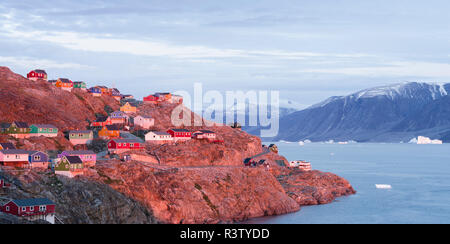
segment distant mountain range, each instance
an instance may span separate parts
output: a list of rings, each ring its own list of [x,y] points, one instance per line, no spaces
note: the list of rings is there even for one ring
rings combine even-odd
[[[410,82],[364,90],[347,96],[340,96],[332,97],[320,103],[303,110],[288,114],[280,118],[280,132],[276,138],[263,138],[267,140],[275,140],[298,141],[302,140],[321,141],[333,140],[338,141],[379,142],[408,142],[413,138],[419,136],[425,136],[450,142],[450,84],[434,84]],[[249,132],[258,136],[260,128],[245,128]]]

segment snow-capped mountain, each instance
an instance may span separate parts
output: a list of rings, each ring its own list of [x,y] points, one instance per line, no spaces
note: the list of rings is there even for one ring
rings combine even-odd
[[[275,138],[270,138],[277,140],[297,141],[301,140],[324,141],[328,140],[343,141],[353,140],[357,141],[398,142],[403,141],[407,142],[414,137],[421,135],[437,139],[443,139],[450,138],[450,84],[434,84],[411,82],[363,90],[347,96],[332,97],[307,109],[289,114],[280,119],[280,134]],[[253,129],[251,133],[258,134],[258,131]]]

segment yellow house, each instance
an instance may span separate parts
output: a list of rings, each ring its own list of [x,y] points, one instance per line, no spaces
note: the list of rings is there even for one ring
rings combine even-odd
[[[137,108],[131,105],[127,102],[126,104],[121,107],[120,106],[120,111],[127,113],[135,113],[137,112]]]

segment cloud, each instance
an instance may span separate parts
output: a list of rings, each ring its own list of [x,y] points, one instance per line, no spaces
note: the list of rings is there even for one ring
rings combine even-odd
[[[305,69],[300,72],[305,73],[317,73],[336,74],[356,76],[374,76],[411,77],[426,77],[437,78],[450,77],[450,64],[446,63],[422,62],[391,62],[384,66],[364,67],[342,68],[325,68],[309,69]]]
[[[44,69],[48,69],[52,68],[63,69],[67,68],[68,69],[81,69],[92,68],[92,67],[84,65],[73,63],[64,63],[56,61],[44,59],[38,59],[27,57],[8,57],[0,56],[0,63],[8,64],[22,67],[26,68],[31,69],[38,67]]]

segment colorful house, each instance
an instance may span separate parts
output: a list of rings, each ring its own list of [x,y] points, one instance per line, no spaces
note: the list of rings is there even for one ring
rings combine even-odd
[[[145,147],[144,146],[140,141],[133,139],[113,139],[108,142],[108,151],[111,153],[115,153],[117,154],[129,151],[137,150],[141,150]]]
[[[87,86],[86,88],[86,83],[82,81],[77,81],[73,82],[73,88],[81,89],[82,90],[86,90]]]
[[[9,123],[9,127],[3,129],[5,134],[8,134],[16,138],[27,138],[29,137],[30,129],[27,123],[26,122],[22,122],[16,121],[10,124]]]
[[[96,97],[100,97],[102,94],[101,89],[97,87],[92,87],[88,89],[88,92],[92,94],[92,95]]]
[[[66,78],[59,78],[56,83],[55,86],[67,91],[72,91],[73,87],[73,82],[70,80]]]
[[[15,149],[17,148],[11,143],[0,143],[0,150],[4,150]]]
[[[57,81],[58,80],[48,80],[48,81],[50,84],[55,86]]]
[[[106,125],[98,132],[98,136],[101,138],[107,139],[118,138],[120,137],[120,129],[118,125]]]
[[[303,171],[310,171],[312,170],[311,163],[303,160],[295,160],[297,161],[293,161],[289,162],[289,167],[294,168],[298,168]]]
[[[103,127],[107,125],[112,125],[112,122],[110,118],[108,117],[102,116],[104,117],[100,117],[96,119],[96,120],[91,123],[91,127]]]
[[[177,104],[182,104],[183,102],[183,97],[179,95],[172,95],[171,102]]]
[[[154,94],[157,98],[158,96],[158,101],[162,102],[163,101],[171,101],[172,95],[172,94],[167,92],[165,93],[164,93],[159,92]]]
[[[130,117],[124,112],[122,111],[116,111],[112,113],[111,113],[109,117],[109,120],[110,118],[112,124],[127,124],[129,120]]]
[[[58,158],[61,158],[65,156],[77,156],[80,158],[84,165],[84,167],[94,167],[96,163],[96,160],[97,156],[95,152],[88,150],[79,150],[77,151],[65,151],[60,154],[58,154]]]
[[[71,178],[75,177],[75,176],[84,174],[84,166],[82,161],[79,156],[62,156],[56,163],[54,168],[55,174],[62,175]]]
[[[193,132],[192,137],[196,139],[204,139],[212,141],[216,139],[216,133],[214,131],[208,130],[200,130]]]
[[[159,99],[160,98],[154,95],[150,95],[148,96],[143,98],[144,103],[157,103]]]
[[[122,99],[122,95],[118,89],[117,88],[113,88],[109,91],[111,92],[111,96],[118,101],[120,101]]]
[[[28,151],[29,156],[27,157],[32,169],[33,168],[47,169],[49,168],[50,160],[48,154],[38,151]]]
[[[0,164],[4,166],[16,167],[23,168],[27,168],[30,166],[29,161],[29,151],[18,149],[10,149],[8,150],[0,150]]]
[[[125,95],[121,95],[123,96],[120,98],[125,99],[134,99],[134,96],[132,95],[127,95],[129,94]]]
[[[172,138],[171,134],[167,133],[168,132],[150,131],[145,136],[145,141],[147,142],[159,144],[164,144],[173,142],[173,138]]]
[[[185,129],[169,129],[167,132],[172,136],[175,142],[177,141],[184,140],[190,140],[192,136],[192,133],[189,131]]]
[[[48,124],[34,124],[30,126],[30,136],[35,136],[40,137],[38,136],[51,137],[57,137],[58,133],[58,129],[56,126]]]
[[[33,199],[19,199],[11,200],[1,207],[2,212],[7,214],[11,214],[27,220],[29,221],[44,220],[52,224],[56,223],[55,222],[55,210],[56,204],[52,201],[46,198],[37,198]]]
[[[75,130],[69,132],[69,141],[74,145],[90,144],[92,142],[93,138],[93,132],[89,130]]]
[[[39,80],[47,80],[47,74],[45,70],[36,69],[28,73],[27,76],[28,79],[36,81]]]
[[[2,178],[0,176],[0,189],[7,188],[9,188],[11,185],[12,184],[6,183],[6,181]],[[1,205],[0,208],[2,207]]]
[[[111,95],[111,93],[108,87],[104,86],[95,86],[100,89],[100,90],[103,95]]]
[[[155,120],[149,116],[141,115],[134,117],[134,126],[138,126],[144,129],[148,129],[154,125]]]
[[[131,103],[127,102],[126,104],[121,107],[120,106],[120,111],[127,113],[135,113],[137,112],[137,108],[129,104]]]

